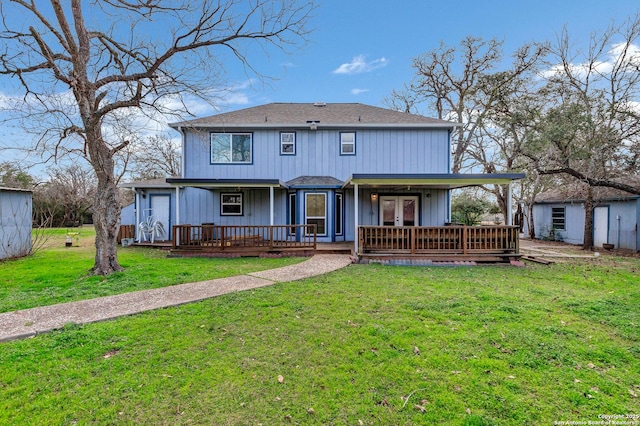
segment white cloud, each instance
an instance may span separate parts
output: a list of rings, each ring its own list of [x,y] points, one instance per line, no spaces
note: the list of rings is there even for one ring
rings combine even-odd
[[[363,89],[355,88],[351,90],[351,94],[355,95],[359,95],[359,94],[368,92],[371,90],[369,89]]]
[[[624,43],[619,43],[611,46],[611,49],[607,52],[606,57],[599,61],[594,61],[591,65],[587,62],[583,63],[570,63],[568,66],[569,70],[575,77],[582,78],[594,73],[602,75],[606,75],[612,72],[617,64],[630,64],[634,66],[640,66],[640,46]],[[541,73],[542,77],[549,78],[565,73],[563,64],[557,64]]]
[[[333,71],[334,74],[343,74],[350,75],[363,73],[368,72],[384,67],[388,65],[388,60],[384,57],[368,62],[366,60],[366,55],[358,55],[353,58],[351,62],[342,64],[338,68]]]

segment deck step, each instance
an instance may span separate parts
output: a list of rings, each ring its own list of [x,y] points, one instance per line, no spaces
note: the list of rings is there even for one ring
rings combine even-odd
[[[361,259],[359,263],[372,264],[377,264],[393,266],[474,266],[478,263],[474,261],[436,261],[428,259],[383,259],[379,258],[375,259],[368,258],[370,259]]]

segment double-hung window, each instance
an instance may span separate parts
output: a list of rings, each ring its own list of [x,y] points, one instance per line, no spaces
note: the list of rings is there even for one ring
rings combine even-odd
[[[225,163],[232,164],[236,163],[241,164],[252,162],[252,133],[211,133],[211,163]]]
[[[295,155],[296,151],[295,142],[296,144],[296,132],[281,132],[280,135],[280,155]]]
[[[355,147],[356,140],[356,136],[355,132],[340,132],[340,155],[355,155],[356,151],[356,145]]]
[[[221,193],[220,197],[221,211],[221,215],[226,216],[239,216],[243,215],[243,193]]]
[[[566,211],[564,207],[552,207],[552,228],[556,230],[566,230]]]

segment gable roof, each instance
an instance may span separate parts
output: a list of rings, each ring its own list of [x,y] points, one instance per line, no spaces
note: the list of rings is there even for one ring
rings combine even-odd
[[[285,183],[290,188],[317,188],[321,187],[328,188],[341,188],[344,184],[344,182],[336,178],[329,176],[300,176]]]
[[[552,190],[546,191],[537,195],[535,203],[553,203],[576,202],[583,202],[586,198],[587,186],[580,182],[574,182],[567,185],[563,185]],[[613,188],[607,187],[594,187],[592,192],[594,200],[624,200],[640,198],[640,195],[633,194]],[[640,176],[628,176],[623,179],[619,179],[620,181],[637,188],[640,189]]]
[[[170,124],[172,128],[187,127],[209,128],[214,127],[255,127],[264,128],[309,127],[313,124],[319,128],[324,127],[408,127],[453,128],[460,124],[443,120],[357,103],[271,103],[263,105],[186,121]]]

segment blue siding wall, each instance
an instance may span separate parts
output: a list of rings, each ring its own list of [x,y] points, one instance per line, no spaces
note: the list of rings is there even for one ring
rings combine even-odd
[[[447,129],[430,129],[426,130],[356,130],[356,155],[340,155],[340,130],[320,130],[316,131],[300,130],[296,132],[296,155],[280,156],[280,130],[257,130],[253,132],[253,164],[210,164],[210,131],[189,131],[186,136],[184,151],[185,163],[185,178],[194,178],[279,179],[287,181],[300,176],[332,176],[345,181],[353,173],[449,173],[449,137]]]
[[[638,219],[638,200],[633,200],[624,202],[613,202],[609,204],[609,229],[608,242],[614,244],[616,248],[620,248],[636,250],[640,248],[638,244],[638,233],[637,229]]]
[[[535,226],[536,238],[543,239],[548,238],[552,225],[552,208],[557,207],[565,207],[565,230],[556,230],[556,239],[572,244],[582,244],[584,231],[584,207],[580,204],[559,204],[542,204],[534,205],[533,210],[533,214]]]
[[[31,250],[32,238],[31,240],[32,222],[32,193],[24,191],[0,190],[0,259],[19,257],[27,255]]]
[[[640,218],[640,199],[600,204],[609,208],[608,241],[618,248],[640,250],[640,241],[638,237],[638,225]],[[557,232],[563,241],[572,244],[582,244],[584,240],[584,208],[582,204],[538,204],[533,207],[534,222],[536,229],[536,238],[546,238],[552,223],[551,214],[553,207],[566,207],[566,230]]]
[[[180,191],[182,203],[181,210],[181,223],[186,224],[198,225],[204,223],[214,223],[218,225],[269,225],[269,193],[268,189],[241,190],[244,202],[242,216],[228,216],[220,214],[220,193],[236,192],[235,189],[223,189],[207,190],[192,188],[186,188]],[[381,192],[382,195],[419,195],[420,202],[421,226],[442,226],[446,221],[447,191],[443,190],[422,190],[387,193]],[[366,189],[359,191],[359,225],[378,225],[379,207],[377,202],[371,201],[371,192],[379,192]],[[332,230],[335,225],[335,190],[317,189],[319,190],[301,190],[297,192],[298,208],[298,219],[301,224],[304,220],[304,194],[308,192],[327,192],[327,229]],[[353,190],[340,190],[344,197],[343,237],[338,240],[353,241],[355,236],[354,223],[354,199]],[[288,224],[288,191],[277,189],[274,193],[274,221],[276,225]],[[332,241],[331,231],[326,238],[319,238],[319,241]]]
[[[187,187],[180,191],[181,195],[181,223],[186,224],[199,225],[203,223],[214,223],[218,225],[268,225],[270,220],[269,205],[269,189],[243,189],[237,192],[235,188],[225,189],[217,189],[207,190]],[[238,193],[243,194],[243,215],[235,216],[221,215],[220,193]],[[274,224],[286,224],[286,197],[287,192],[283,190],[276,190],[274,194]]]
[[[121,213],[121,225],[136,225],[136,207],[135,202],[127,205],[122,208]]]

